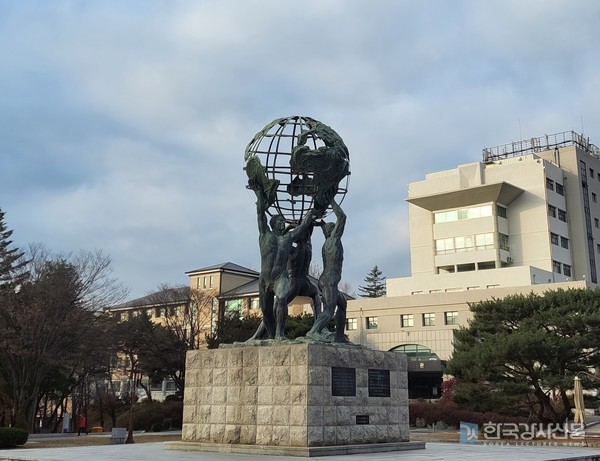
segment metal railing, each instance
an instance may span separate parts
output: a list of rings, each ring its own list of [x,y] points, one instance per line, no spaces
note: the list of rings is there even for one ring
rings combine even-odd
[[[576,146],[593,156],[600,159],[600,148],[589,142],[589,137],[587,138],[573,131],[561,132],[536,138],[527,139],[493,147],[482,149],[483,162],[488,162],[540,152],[562,147],[571,146]]]

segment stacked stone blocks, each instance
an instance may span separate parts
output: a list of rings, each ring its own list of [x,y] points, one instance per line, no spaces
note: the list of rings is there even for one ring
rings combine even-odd
[[[312,447],[409,441],[406,361],[406,357],[400,353],[376,351],[353,346],[339,347],[323,344],[291,343],[272,346],[245,346],[188,352],[187,358],[182,441],[207,443],[299,447]],[[331,367],[355,368],[356,372],[356,396],[332,396]],[[390,370],[390,397],[368,397],[368,369]],[[357,424],[357,415],[368,415],[368,424]]]

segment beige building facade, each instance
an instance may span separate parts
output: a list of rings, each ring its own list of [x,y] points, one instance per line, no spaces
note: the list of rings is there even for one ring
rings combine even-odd
[[[376,349],[403,351],[412,360],[413,396],[438,397],[442,362],[451,358],[453,331],[471,319],[469,303],[520,293],[539,293],[558,288],[595,287],[598,283],[597,269],[600,262],[600,150],[586,138],[572,131],[484,149],[482,161],[458,166],[454,169],[427,174],[424,180],[409,184],[409,209],[411,277],[387,279],[387,297],[374,299],[359,299],[348,302],[347,329],[350,340]],[[419,372],[427,378],[415,387]]]

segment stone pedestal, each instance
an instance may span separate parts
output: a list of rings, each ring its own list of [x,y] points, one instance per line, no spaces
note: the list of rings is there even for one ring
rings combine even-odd
[[[289,343],[270,346],[244,346],[205,350],[189,351],[187,355],[182,441],[169,444],[168,448],[300,455],[335,454],[424,448],[424,443],[409,443],[406,357],[401,353],[376,351],[359,347],[304,343]]]

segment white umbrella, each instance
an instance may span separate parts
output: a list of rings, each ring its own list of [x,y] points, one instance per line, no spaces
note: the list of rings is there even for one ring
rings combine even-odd
[[[585,411],[581,380],[577,375],[574,379],[574,400],[575,406],[574,423],[584,424],[584,409]]]

